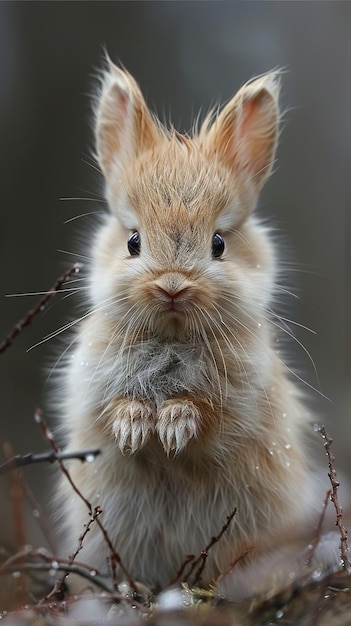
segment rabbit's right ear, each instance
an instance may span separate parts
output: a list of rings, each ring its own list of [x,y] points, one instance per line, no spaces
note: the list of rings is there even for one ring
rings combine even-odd
[[[209,117],[205,122],[201,133],[210,155],[215,156],[232,172],[240,172],[246,179],[250,181],[257,194],[272,171],[279,131],[279,100],[280,72],[276,71],[267,74],[244,85],[222,110],[209,129]]]
[[[104,77],[102,89],[96,113],[96,143],[98,160],[106,180],[114,173],[122,169],[135,158],[139,151],[152,147],[157,139],[157,127],[146,105],[138,85],[129,73],[120,69],[108,60],[109,67]]]

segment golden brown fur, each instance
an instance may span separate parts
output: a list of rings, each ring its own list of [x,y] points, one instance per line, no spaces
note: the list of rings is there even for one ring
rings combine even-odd
[[[94,464],[71,463],[72,477],[86,498],[103,509],[102,519],[112,541],[133,577],[154,588],[164,587],[174,576],[187,554],[198,554],[221,529],[228,515],[237,508],[233,522],[221,540],[211,549],[203,576],[203,584],[209,584],[248,548],[249,561],[283,543],[289,533],[296,535],[309,518],[313,518],[318,497],[306,465],[304,448],[305,410],[280,358],[274,349],[270,307],[276,279],[275,250],[269,232],[253,214],[260,190],[271,170],[277,142],[279,116],[278,99],[279,77],[273,73],[245,85],[214,120],[210,117],[192,137],[184,137],[154,121],[133,78],[110,63],[104,82],[96,116],[97,156],[105,177],[110,212],[95,238],[89,279],[91,308],[79,328],[76,345],[64,373],[63,420],[71,449],[99,446],[102,452]],[[88,518],[84,504],[63,481],[60,494],[67,551],[72,552]],[[85,540],[81,558],[108,575],[108,550],[98,526],[94,526]],[[226,581],[228,597],[249,593],[252,582],[245,584],[247,570],[241,565]],[[130,255],[127,246],[128,236],[137,231],[141,239],[140,252]],[[212,249],[215,232],[224,240],[224,254],[217,256]]]

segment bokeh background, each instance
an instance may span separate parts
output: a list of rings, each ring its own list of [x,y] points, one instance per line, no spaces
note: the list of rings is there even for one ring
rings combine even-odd
[[[330,401],[308,387],[319,385],[305,351],[291,344],[290,353],[307,385],[303,386],[319,422],[325,422],[333,435],[338,462],[346,474],[351,474],[349,365],[350,328],[347,310],[351,269],[347,251],[350,233],[351,49],[351,2],[99,2],[0,2],[0,156],[1,245],[0,297],[1,335],[5,336],[12,326],[36,301],[36,297],[6,297],[10,294],[43,291],[76,259],[77,239],[93,223],[91,216],[69,221],[76,216],[101,210],[103,183],[90,155],[93,147],[91,101],[105,46],[113,60],[122,62],[137,79],[151,108],[182,130],[189,130],[195,114],[227,99],[250,77],[277,67],[284,67],[282,102],[286,112],[275,174],[262,194],[259,210],[280,232],[282,254],[291,260],[286,284],[299,296],[290,300],[292,319],[314,330],[315,334],[296,328],[297,336],[310,352],[318,370],[322,392]],[[47,447],[33,418],[34,407],[45,404],[46,368],[55,351],[55,339],[30,349],[75,314],[73,298],[57,298],[34,324],[23,332],[0,362],[0,441],[9,440],[17,453],[37,452]],[[27,468],[24,474],[44,504],[53,490],[50,467]],[[10,507],[4,506],[0,521],[0,534],[11,543],[12,521]],[[35,522],[29,514],[28,542],[41,542]],[[3,503],[10,496],[8,479],[1,479]]]

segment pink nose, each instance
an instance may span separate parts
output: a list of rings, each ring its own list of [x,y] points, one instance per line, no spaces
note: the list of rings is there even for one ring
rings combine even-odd
[[[184,301],[186,299],[185,295],[189,290],[187,286],[181,289],[173,289],[170,287],[165,288],[158,285],[158,289],[160,293],[162,298],[167,304],[167,310],[181,310],[181,305]]]

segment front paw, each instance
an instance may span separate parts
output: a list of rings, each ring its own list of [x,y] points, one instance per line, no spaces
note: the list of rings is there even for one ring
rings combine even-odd
[[[189,401],[179,401],[171,400],[165,401],[161,406],[158,416],[156,428],[161,442],[167,455],[173,452],[177,454],[184,449],[191,439],[197,437],[199,432],[200,418],[200,412],[193,402]]]
[[[154,433],[155,427],[154,412],[154,408],[150,402],[144,401],[123,399],[119,403],[115,413],[112,428],[116,441],[120,449],[123,454],[133,454],[138,450],[143,447],[149,438]]]

